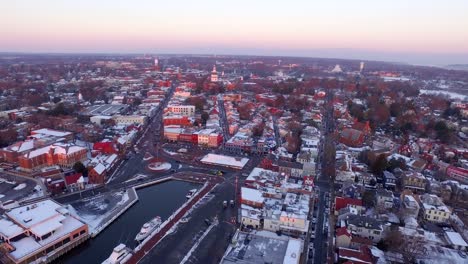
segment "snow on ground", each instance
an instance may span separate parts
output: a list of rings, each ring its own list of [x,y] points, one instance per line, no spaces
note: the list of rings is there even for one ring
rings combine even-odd
[[[121,199],[117,204],[119,206],[125,204],[129,199],[128,192],[125,192]]]
[[[2,194],[0,194],[0,195],[0,199],[4,197],[6,196]]]
[[[146,161],[150,160],[154,158],[151,154],[147,152],[147,154],[146,152],[143,158],[144,161]]]
[[[149,164],[148,168],[149,167],[152,170],[169,170],[171,168],[171,164],[167,162],[162,162],[164,163],[155,163]]]
[[[134,177],[124,182],[128,182],[135,181],[141,179],[145,179],[149,176],[142,174],[137,174],[136,177]]]
[[[72,203],[68,206],[74,208],[71,211],[89,225],[90,234],[92,233],[101,225],[106,221],[111,214],[116,213],[112,210],[128,202],[129,198],[128,192],[116,192],[109,194],[109,193],[96,196]]]
[[[13,185],[16,185],[16,183],[17,182],[13,181],[4,180],[5,183]]]
[[[164,151],[165,152],[170,155],[175,155],[178,153],[170,151],[165,149],[163,149]]]
[[[468,96],[466,96],[462,94],[453,92],[437,90],[427,90],[421,89],[420,92],[422,94],[440,94],[445,95],[451,98],[452,99],[459,99],[463,100],[467,98]]]
[[[42,189],[39,185],[36,185],[33,190],[33,191],[29,193],[26,197],[21,198],[20,201],[21,202],[37,198],[44,196],[44,193]]]
[[[188,261],[193,253],[198,247],[202,241],[215,226],[218,225],[218,221],[214,221],[205,231],[202,235],[195,243],[189,251],[185,256],[181,262],[181,264],[182,264]]]
[[[20,184],[15,187],[14,186],[14,190],[16,190],[16,191],[24,189],[27,185],[24,183],[22,183]]]

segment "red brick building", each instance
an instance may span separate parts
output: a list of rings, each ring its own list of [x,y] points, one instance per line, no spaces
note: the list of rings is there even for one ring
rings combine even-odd
[[[72,167],[76,162],[80,161],[84,161],[87,157],[87,151],[85,148],[74,145],[57,143],[52,145],[34,150],[18,158],[19,164],[22,170],[31,171],[42,167],[49,166],[58,165],[62,167]]]
[[[94,184],[104,184],[105,179],[106,175],[106,170],[105,166],[100,163],[98,165],[90,169],[88,173],[89,183]]]
[[[179,134],[179,141],[186,142],[190,142],[191,144],[192,140],[192,136],[193,136],[191,131],[183,131],[183,132]]]
[[[466,169],[458,167],[452,166],[448,166],[446,172],[447,177],[462,182],[460,183],[468,184],[468,169]]]
[[[221,133],[213,133],[209,135],[209,141],[208,146],[213,147],[218,147],[223,141],[223,137]]]
[[[93,148],[93,152],[97,152],[103,154],[118,154],[118,151],[114,143],[115,142],[108,141],[106,142],[100,142],[94,143]]]
[[[363,203],[361,199],[350,198],[346,197],[335,197],[335,211],[338,211],[349,206],[353,207],[358,209],[363,207]]]
[[[257,208],[263,208],[264,200],[264,198],[262,192],[256,189],[247,188],[242,186],[241,191],[241,203],[247,205]]]
[[[192,126],[192,123],[188,116],[168,116],[163,118],[163,122],[164,126],[172,125],[187,126]]]

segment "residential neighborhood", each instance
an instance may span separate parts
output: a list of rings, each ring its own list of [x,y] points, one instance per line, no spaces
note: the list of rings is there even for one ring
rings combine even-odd
[[[170,263],[334,263],[465,263],[467,259],[468,224],[467,205],[468,197],[467,96],[452,98],[422,91],[439,88],[441,80],[449,88],[468,81],[463,73],[408,65],[393,66],[385,62],[264,57],[204,56],[97,55],[80,57],[51,57],[44,60],[28,56],[1,60],[0,97],[0,139],[1,263],[78,263],[74,253],[86,260],[97,254],[100,263],[118,250],[126,250],[125,262]],[[137,243],[128,237],[136,235],[142,226],[149,226],[159,218],[158,227]],[[123,221],[133,231],[123,231],[118,221]],[[94,237],[99,234],[112,242],[102,242]],[[164,254],[171,247],[179,254]],[[100,250],[86,240],[99,243]],[[420,73],[433,70],[432,76]],[[56,244],[51,237],[63,241]]]

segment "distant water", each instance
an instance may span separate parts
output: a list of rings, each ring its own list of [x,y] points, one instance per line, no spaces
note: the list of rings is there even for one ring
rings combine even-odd
[[[158,215],[165,220],[186,201],[186,195],[189,190],[200,187],[199,185],[191,183],[179,181],[170,181],[151,186],[137,191],[140,200],[128,210],[95,238],[89,240],[57,260],[53,263],[88,264],[101,263],[111,254],[114,247],[121,243],[123,243],[132,248],[136,245],[134,239],[143,224]]]

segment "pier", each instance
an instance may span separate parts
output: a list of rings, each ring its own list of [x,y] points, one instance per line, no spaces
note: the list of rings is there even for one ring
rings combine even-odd
[[[132,256],[127,263],[138,263],[146,254],[148,252],[158,244],[164,237],[170,233],[170,232],[184,216],[199,200],[213,189],[214,189],[219,182],[221,182],[221,179],[217,179],[212,182],[206,182],[204,186],[191,198],[185,203],[176,211],[162,224],[160,228],[153,233],[138,246],[136,247]],[[185,180],[180,178],[177,180]],[[216,179],[214,176],[212,179]]]

